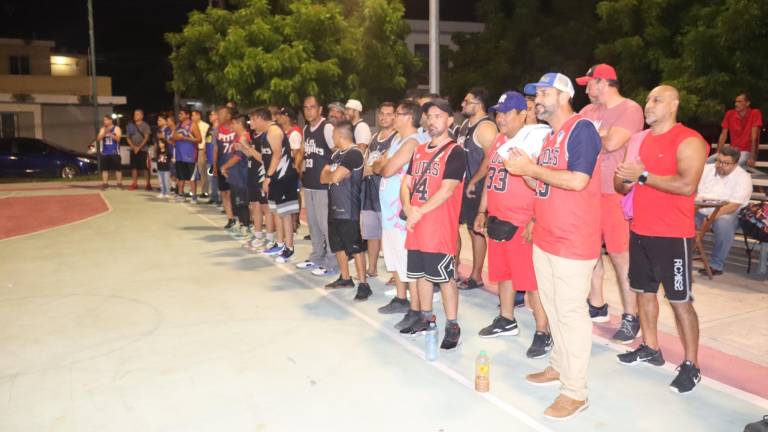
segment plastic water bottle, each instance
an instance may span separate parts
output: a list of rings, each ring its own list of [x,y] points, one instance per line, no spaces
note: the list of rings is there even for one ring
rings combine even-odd
[[[481,351],[476,360],[475,375],[475,390],[478,392],[489,392],[490,386],[490,359],[485,351]]]
[[[428,361],[434,361],[437,359],[438,345],[438,330],[435,321],[430,321],[425,336],[425,356]]]

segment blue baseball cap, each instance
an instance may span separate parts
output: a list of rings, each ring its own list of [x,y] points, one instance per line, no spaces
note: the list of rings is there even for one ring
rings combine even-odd
[[[498,103],[489,108],[489,112],[495,112],[506,113],[512,110],[525,111],[527,108],[527,104],[524,96],[516,91],[507,91],[500,96]]]
[[[574,96],[575,92],[572,82],[568,77],[560,73],[551,72],[543,75],[538,82],[526,84],[524,91],[530,90],[530,85],[535,89],[545,87],[551,87],[567,93],[572,97]]]

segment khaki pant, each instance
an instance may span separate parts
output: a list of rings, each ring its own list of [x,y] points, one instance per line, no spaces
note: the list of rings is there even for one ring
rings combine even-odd
[[[550,358],[550,365],[560,373],[561,393],[576,400],[585,400],[587,396],[587,373],[592,343],[592,325],[587,306],[587,297],[590,290],[591,275],[597,260],[574,260],[553,255],[543,251],[534,244],[533,249],[533,260],[540,298],[548,319],[554,345]]]
[[[207,171],[207,164],[205,150],[198,150],[198,155],[197,168],[201,178],[198,190],[200,194],[209,193],[209,181]]]

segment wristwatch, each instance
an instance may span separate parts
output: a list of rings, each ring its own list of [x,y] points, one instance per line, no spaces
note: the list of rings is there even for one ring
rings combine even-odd
[[[637,183],[642,185],[646,183],[649,174],[648,171],[643,171],[637,180]]]

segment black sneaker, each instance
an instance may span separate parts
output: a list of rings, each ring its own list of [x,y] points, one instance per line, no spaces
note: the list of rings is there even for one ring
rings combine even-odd
[[[331,289],[342,288],[352,288],[355,286],[352,278],[344,279],[339,275],[338,279],[332,282],[325,285],[325,288]]]
[[[458,284],[458,288],[461,290],[471,290],[479,288],[482,288],[484,285],[482,281],[479,281],[479,282],[474,279],[470,277],[464,281],[462,281]]]
[[[368,283],[359,283],[357,287],[357,292],[354,298],[355,301],[364,301],[368,299],[372,295],[372,291]]]
[[[618,329],[613,336],[612,339],[623,344],[628,344],[634,341],[634,339],[639,335],[640,325],[638,317],[630,314],[626,314],[622,314],[622,319]]]
[[[641,363],[647,363],[656,366],[663,366],[665,363],[661,350],[654,350],[642,343],[638,348],[632,351],[627,351],[626,353],[617,355],[618,361],[623,364],[630,365]]]
[[[429,322],[428,320],[422,318],[420,313],[417,313],[418,316],[416,318],[412,323],[412,324],[400,330],[400,334],[404,336],[408,336],[415,337],[425,333],[428,328]]]
[[[523,291],[516,291],[514,299],[514,308],[520,308],[525,306],[525,292]]]
[[[593,322],[602,323],[609,321],[608,310],[608,304],[606,303],[600,307],[596,307],[587,301],[588,304],[590,317]]]
[[[711,268],[711,272],[713,276],[716,276],[721,275],[724,273],[723,270],[718,270],[714,268]],[[706,271],[707,270],[703,268],[698,270],[698,273],[703,276],[708,276]]]
[[[694,366],[694,364],[689,361],[685,361],[676,369],[677,375],[670,385],[670,389],[674,392],[682,394],[691,392],[701,380],[701,376],[700,369]]]
[[[401,330],[414,324],[420,317],[420,311],[415,311],[409,308],[409,309],[404,316],[399,322],[394,325],[394,329]]]
[[[232,219],[228,221],[224,228],[225,229],[230,229],[236,225],[236,221],[233,219]]]
[[[304,236],[303,239],[304,240],[311,240],[311,238],[310,234],[308,234]]]
[[[275,262],[280,263],[288,263],[293,255],[294,255],[294,249],[288,248],[289,247],[284,247],[281,252],[280,254],[275,257]]]
[[[511,320],[499,315],[493,321],[490,325],[484,328],[479,331],[479,337],[492,338],[502,336],[515,336],[519,334],[518,323],[513,319]]]
[[[461,332],[459,324],[447,324],[445,330],[445,334],[442,342],[440,348],[441,349],[448,352],[455,351],[461,343]]]
[[[551,350],[553,346],[553,342],[550,334],[540,331],[536,331],[532,342],[529,348],[526,353],[527,357],[534,359],[541,358],[547,355],[547,353]]]
[[[387,314],[404,313],[410,311],[410,302],[406,299],[401,299],[395,296],[389,303],[377,309],[380,314]]]

